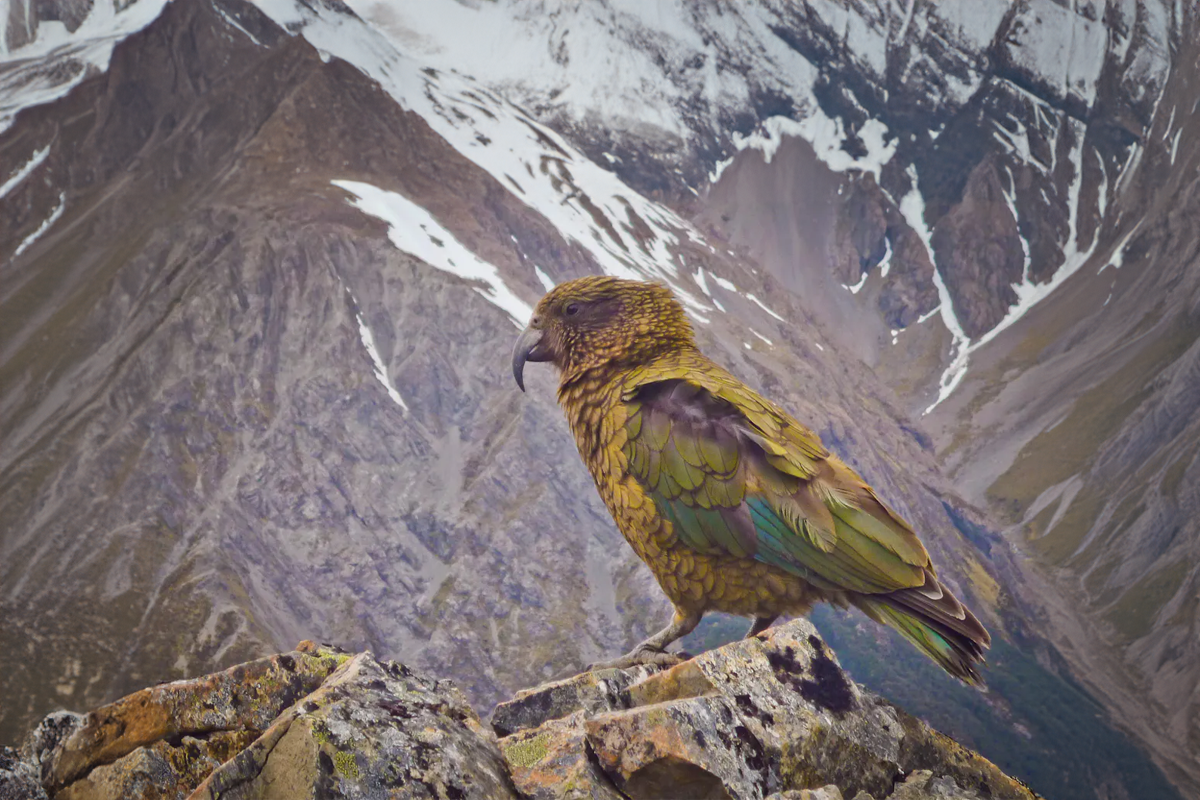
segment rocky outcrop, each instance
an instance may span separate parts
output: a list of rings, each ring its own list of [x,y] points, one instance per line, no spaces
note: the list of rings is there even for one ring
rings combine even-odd
[[[526,692],[496,708],[492,720],[510,768],[514,784],[524,795],[541,800],[575,798],[954,797],[1033,798],[1033,793],[982,757],[963,748],[849,679],[810,622],[798,620],[699,656],[670,669],[643,678],[616,670],[585,674]]]
[[[381,663],[368,653],[353,655],[305,641],[292,652],[250,662],[210,676],[150,687],[83,715],[51,714],[30,736],[19,754],[9,749],[0,755],[0,797],[6,800],[51,797],[61,800],[164,800],[168,798],[232,798],[361,797],[388,791],[392,797],[515,798],[495,737],[451,683],[428,679],[395,662]]]
[[[251,662],[208,677],[150,687],[82,716],[59,712],[42,721],[19,753],[7,747],[0,755],[0,797],[4,800],[190,800],[393,797],[408,798],[579,800],[698,798],[793,800],[980,798],[1031,800],[1036,795],[985,760],[851,681],[808,621],[797,620],[661,671],[645,668],[588,672],[525,691],[494,709],[490,726],[483,722],[452,683],[427,678],[398,663],[302,641],[295,651]]]

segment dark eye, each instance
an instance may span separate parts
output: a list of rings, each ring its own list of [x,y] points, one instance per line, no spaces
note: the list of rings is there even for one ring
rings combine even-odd
[[[564,312],[567,316],[573,316],[579,313],[580,309],[580,304],[572,302],[565,307]]]

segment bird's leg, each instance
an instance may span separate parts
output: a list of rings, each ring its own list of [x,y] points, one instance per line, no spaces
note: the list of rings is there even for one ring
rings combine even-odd
[[[743,638],[747,639],[752,638],[770,627],[778,619],[779,615],[765,616],[756,617],[750,628]]]
[[[623,669],[638,665],[672,666],[685,660],[677,655],[666,651],[667,646],[694,630],[700,621],[702,613],[686,613],[676,609],[671,623],[660,631],[642,642],[625,655],[614,660],[589,665],[589,671],[598,669],[613,668]]]

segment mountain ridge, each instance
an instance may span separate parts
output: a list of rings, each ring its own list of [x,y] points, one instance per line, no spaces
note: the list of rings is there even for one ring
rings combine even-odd
[[[924,374],[897,397],[862,364],[854,324],[842,332],[820,310],[821,292],[807,298],[734,234],[717,197],[739,173],[789,165],[817,179],[831,152],[778,133],[770,147],[750,147],[723,171],[705,201],[680,188],[675,210],[639,195],[572,142],[482,83],[397,54],[343,6],[172,2],[150,26],[116,44],[110,64],[56,101],[22,110],[0,140],[5,163],[32,165],[0,201],[5,262],[3,372],[6,446],[0,476],[4,597],[7,642],[56,654],[5,679],[29,695],[29,707],[3,711],[6,729],[63,698],[94,703],[138,681],[172,678],[197,665],[221,666],[294,640],[315,627],[458,677],[474,700],[487,703],[536,677],[616,651],[659,623],[664,600],[612,529],[583,472],[552,467],[577,461],[543,375],[518,399],[504,365],[515,318],[503,297],[529,304],[552,282],[599,271],[665,280],[685,299],[706,351],[798,414],[922,530],[949,583],[997,628],[1016,636],[1066,609],[1021,590],[1036,583],[994,524],[940,474],[933,440],[916,419],[953,343],[945,329],[924,341],[878,326],[878,352],[911,347],[925,359]],[[801,277],[842,299],[882,302],[885,321],[918,326],[940,297],[923,215],[861,172],[824,178],[842,257],[833,271]],[[974,185],[991,209],[1007,208],[1004,180],[995,166]],[[1024,640],[1048,687],[1062,665],[1034,635]],[[123,643],[89,659],[88,679],[73,636]],[[899,287],[888,292],[875,282],[889,250]],[[905,370],[880,359],[874,369],[895,389]],[[74,425],[56,448],[7,446],[55,439],[56,425]],[[1021,710],[996,700],[1003,726],[1019,725]],[[79,397],[95,397],[86,417],[74,410]],[[468,272],[464,252],[492,270]],[[461,668],[464,645],[476,662]]]

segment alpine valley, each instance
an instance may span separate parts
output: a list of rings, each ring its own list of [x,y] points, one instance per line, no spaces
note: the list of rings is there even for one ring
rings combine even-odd
[[[90,708],[148,684],[208,673],[316,638],[451,677],[481,710],[519,689],[621,652],[665,621],[670,607],[602,507],[555,403],[551,370],[530,366],[523,396],[509,374],[509,348],[542,292],[560,281],[595,272],[663,281],[685,302],[705,352],[804,420],[922,533],[944,580],[994,632],[984,692],[961,686],[860,614],[821,608],[812,617],[854,677],[1055,799],[1200,797],[1200,7],[1184,0],[756,0],[752,2],[337,0],[0,0],[0,742],[15,742],[46,711]],[[694,652],[742,635],[746,622],[716,616],[684,642]]]

